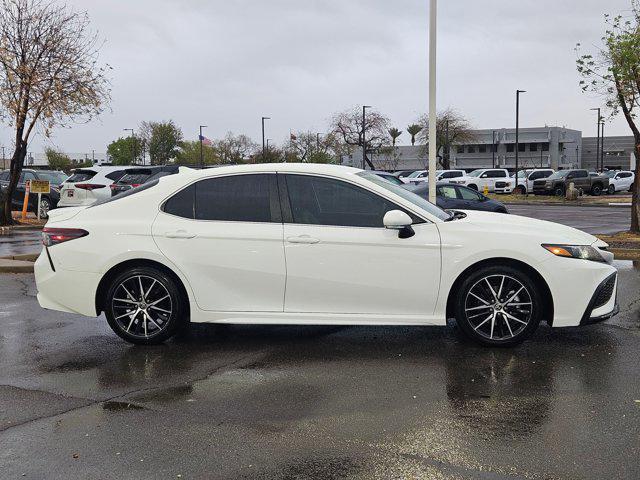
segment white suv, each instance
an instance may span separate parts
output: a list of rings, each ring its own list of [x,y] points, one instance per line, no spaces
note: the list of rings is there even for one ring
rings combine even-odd
[[[487,187],[489,192],[504,193],[511,193],[514,187],[515,180],[509,177],[509,172],[505,169],[490,169],[477,169],[462,177],[449,180],[450,183],[460,184],[482,192]]]
[[[631,171],[615,171],[611,170],[604,173],[609,179],[608,193],[613,194],[618,191],[627,191],[631,192],[635,178],[635,174]]]
[[[463,177],[467,173],[463,170],[436,170],[436,181],[448,181],[453,178]],[[413,173],[407,177],[402,178],[404,183],[413,184],[418,184],[423,182],[428,181],[428,170],[420,170]]]
[[[534,181],[544,179],[550,176],[554,173],[554,169],[528,169],[524,170],[520,170],[518,173],[518,187],[519,193],[524,194],[528,192],[533,192],[533,187]]]
[[[110,185],[118,180],[126,173],[127,169],[132,167],[115,166],[95,167],[75,169],[72,175],[62,184],[60,194],[60,200],[57,207],[86,206],[90,205],[100,200],[105,200],[111,197]]]

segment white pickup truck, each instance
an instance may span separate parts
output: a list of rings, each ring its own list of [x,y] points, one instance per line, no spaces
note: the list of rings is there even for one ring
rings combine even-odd
[[[504,193],[511,193],[515,185],[515,179],[509,177],[509,172],[505,169],[499,169],[489,168],[487,169],[477,169],[462,177],[449,180],[448,182],[466,186],[481,192],[487,187],[489,192]]]

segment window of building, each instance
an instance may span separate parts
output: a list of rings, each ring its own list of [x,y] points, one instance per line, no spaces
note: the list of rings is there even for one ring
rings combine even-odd
[[[512,145],[511,143],[506,145],[506,151],[511,153],[515,151],[515,147],[513,143]]]
[[[526,150],[526,143],[519,143],[518,146],[518,151],[521,152],[525,152]]]
[[[468,153],[475,153],[476,150],[476,146],[472,144],[467,146],[468,150]]]
[[[300,175],[286,175],[286,181],[292,215],[294,223],[320,225],[363,227],[383,227],[383,218],[386,212],[400,208],[391,202],[377,195],[362,188],[343,181],[319,177]]]
[[[549,143],[547,142],[543,142],[545,143],[541,143],[541,150],[544,152],[548,152],[549,150]]]
[[[464,145],[460,145],[456,146],[456,153],[461,154],[463,154],[465,152],[465,148]]]
[[[530,143],[529,146],[529,151],[534,152],[538,150],[538,144],[536,143]]]
[[[479,153],[486,153],[487,150],[486,145],[482,144],[480,144],[479,146],[478,144],[478,149]]]

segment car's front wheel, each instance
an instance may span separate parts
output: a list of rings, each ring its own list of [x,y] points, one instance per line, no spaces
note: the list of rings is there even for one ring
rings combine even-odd
[[[616,185],[610,184],[608,187],[608,194],[611,195],[615,194],[616,191],[615,186]]]
[[[594,184],[592,187],[590,194],[594,196],[599,196],[602,192],[602,186],[599,184]]]
[[[480,268],[466,278],[457,290],[455,301],[455,318],[462,331],[470,338],[484,345],[493,346],[513,346],[527,339],[537,329],[542,313],[542,302],[538,286],[530,280],[528,275],[517,269],[506,265]]]
[[[137,344],[158,344],[173,336],[187,323],[185,299],[178,288],[174,279],[161,270],[148,267],[138,267],[121,273],[114,278],[109,287],[104,304],[107,321],[116,334],[127,341]]]

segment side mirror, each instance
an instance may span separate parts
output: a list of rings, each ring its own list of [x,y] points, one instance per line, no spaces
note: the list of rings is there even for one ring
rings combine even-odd
[[[412,227],[412,221],[410,216],[401,210],[391,210],[384,215],[383,222],[386,229],[398,230],[398,234],[399,238],[409,238],[415,234],[415,233]]]

